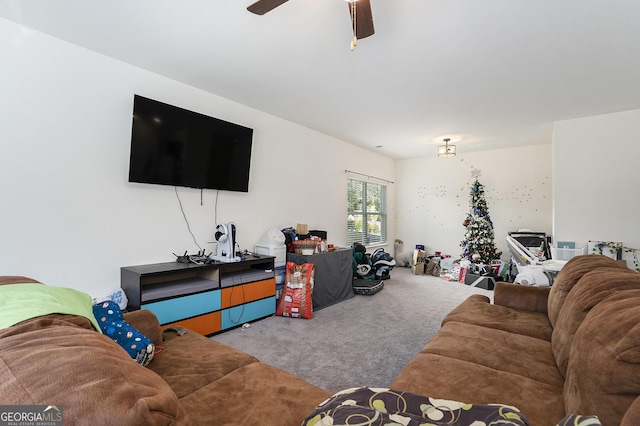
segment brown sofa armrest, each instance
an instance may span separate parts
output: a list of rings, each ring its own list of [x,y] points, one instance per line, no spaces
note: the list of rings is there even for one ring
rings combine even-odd
[[[547,302],[550,289],[549,287],[526,286],[522,285],[503,282],[497,282],[494,291],[494,304],[506,307],[536,312],[547,313]]]
[[[138,330],[147,337],[152,340],[155,345],[162,345],[163,340],[162,329],[157,318],[150,310],[144,309],[140,310],[137,310],[124,313],[123,317],[129,324]]]
[[[28,277],[20,276],[0,276],[0,285],[12,284],[33,283],[40,283],[40,282],[34,279]]]

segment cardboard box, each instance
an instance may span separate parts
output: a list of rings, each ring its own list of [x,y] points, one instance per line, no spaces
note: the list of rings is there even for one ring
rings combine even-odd
[[[426,255],[425,250],[415,249],[413,253],[412,260],[412,270],[413,274],[418,275],[424,275],[426,266]]]
[[[426,264],[422,262],[420,262],[415,264],[411,267],[413,274],[418,275],[424,275],[425,271],[425,268]]]

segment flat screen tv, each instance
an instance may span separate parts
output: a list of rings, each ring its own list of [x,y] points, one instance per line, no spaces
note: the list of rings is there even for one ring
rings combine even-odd
[[[129,175],[129,182],[143,183],[248,192],[253,129],[245,127],[137,95],[134,100]]]

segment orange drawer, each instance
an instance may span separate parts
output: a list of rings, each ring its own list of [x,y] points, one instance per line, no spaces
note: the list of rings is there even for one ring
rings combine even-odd
[[[191,318],[174,322],[169,324],[163,325],[163,329],[174,325],[177,326],[181,326],[192,330],[204,335],[208,335],[217,332],[221,330],[221,311],[210,313]]]
[[[222,308],[226,308],[261,299],[275,295],[275,278],[269,279],[241,285],[230,287],[226,287],[222,289],[221,300],[221,304]]]

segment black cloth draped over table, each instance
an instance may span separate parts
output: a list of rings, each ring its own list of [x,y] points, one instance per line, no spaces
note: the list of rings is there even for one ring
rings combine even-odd
[[[329,252],[318,253],[311,255],[306,255],[291,253],[287,253],[287,261],[299,264],[310,263],[314,264],[315,269],[313,294],[312,298],[313,302],[313,309],[318,310],[353,297],[354,293],[352,288],[353,272],[352,260],[353,256],[351,248],[345,248]]]

